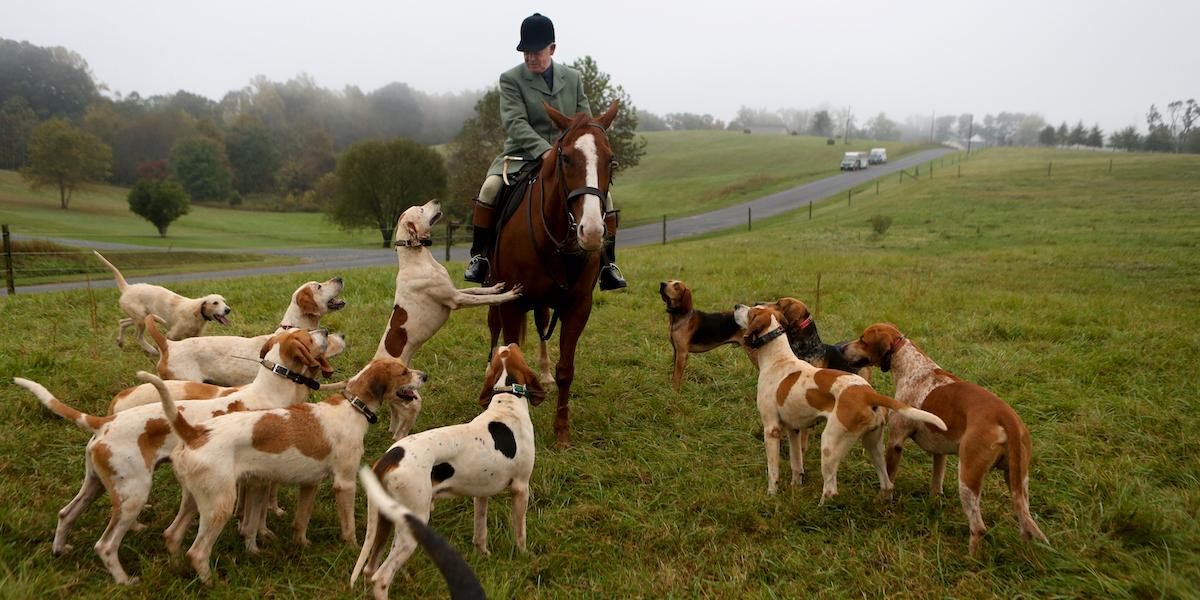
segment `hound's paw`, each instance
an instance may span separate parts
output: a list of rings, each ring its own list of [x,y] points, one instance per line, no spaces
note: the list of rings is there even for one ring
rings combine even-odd
[[[892,499],[893,493],[893,488],[886,488],[880,490],[878,494],[877,499],[881,501],[888,501]]]
[[[282,517],[286,515],[286,510],[278,506],[272,506],[274,507],[269,507],[276,517]]]
[[[490,550],[484,545],[476,545],[476,548],[479,554],[483,556],[490,556],[491,554]]]

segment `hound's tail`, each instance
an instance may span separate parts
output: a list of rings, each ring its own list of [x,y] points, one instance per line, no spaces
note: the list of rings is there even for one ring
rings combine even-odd
[[[84,413],[60,401],[42,385],[33,381],[18,377],[13,379],[14,383],[28,390],[36,396],[47,409],[59,416],[76,424],[80,427],[93,433],[106,423],[112,420],[115,416],[99,417]]]
[[[906,417],[933,425],[943,431],[947,430],[947,427],[943,420],[934,414],[923,410],[911,407],[890,397],[878,393],[870,389],[870,393],[866,394],[865,399],[867,403],[872,406],[878,406],[892,409],[898,411]]]
[[[476,575],[459,553],[441,536],[407,508],[391,497],[385,490],[370,468],[363,466],[360,471],[360,478],[369,500],[388,519],[406,524],[417,541],[440,570],[448,585],[451,598],[456,600],[475,599],[485,599],[486,595]],[[367,552],[368,545],[364,543],[364,552]],[[356,565],[355,576],[359,570],[359,565]]]
[[[367,570],[372,571],[379,566],[379,559],[390,536],[389,533],[394,526],[386,516],[381,515],[373,495],[367,493],[367,519],[366,530],[363,545],[351,576],[350,583],[352,587],[361,573],[372,574]],[[373,473],[371,480],[378,484],[378,479]]]
[[[128,284],[119,270],[97,251],[93,251],[94,253],[105,266],[113,272],[116,281],[120,290],[124,291]]]
[[[169,340],[157,329],[156,322],[165,324],[165,320],[158,316],[153,314],[148,314],[144,319],[144,324],[145,328],[152,338],[159,349],[160,355],[156,367],[157,372],[160,377],[172,378],[167,374],[169,371],[168,367],[169,357]]]
[[[1048,544],[1048,539],[1033,519],[1029,510],[1029,500],[1028,477],[1032,451],[1031,437],[1027,429],[1014,412],[1001,420],[1007,437],[1007,458],[1008,462],[1007,475],[1013,504],[1022,536],[1026,540],[1033,538]]]
[[[190,424],[179,412],[170,391],[160,377],[144,371],[139,371],[136,376],[142,381],[153,385],[158,390],[166,418],[175,434],[187,444],[205,435],[206,431],[203,427],[198,428]]]

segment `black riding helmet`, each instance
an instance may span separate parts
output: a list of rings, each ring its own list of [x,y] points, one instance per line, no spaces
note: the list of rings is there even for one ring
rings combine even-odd
[[[550,19],[538,13],[534,14],[524,19],[520,28],[520,42],[515,49],[521,52],[538,52],[555,42],[554,26]]]

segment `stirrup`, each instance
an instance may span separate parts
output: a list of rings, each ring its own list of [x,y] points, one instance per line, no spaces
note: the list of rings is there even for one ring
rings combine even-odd
[[[490,264],[485,256],[479,255],[473,255],[464,272],[464,280],[475,283],[483,284],[487,278]]]
[[[629,285],[623,277],[616,263],[610,263],[602,266],[600,274],[600,290],[607,291],[625,288]]]

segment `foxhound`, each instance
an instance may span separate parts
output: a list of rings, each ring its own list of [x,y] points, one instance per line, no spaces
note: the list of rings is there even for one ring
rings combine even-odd
[[[739,344],[741,340],[741,328],[734,320],[732,312],[707,313],[694,308],[692,292],[684,282],[676,280],[661,282],[659,291],[669,317],[669,335],[673,350],[673,371],[671,381],[672,388],[677,392],[680,388],[689,353],[703,353],[725,344]]]
[[[789,440],[793,485],[800,485],[804,473],[803,456],[799,440],[800,432],[823,419],[827,422],[821,436],[822,501],[837,495],[837,466],[853,444],[860,439],[878,475],[882,498],[888,497],[893,487],[884,463],[882,436],[885,417],[880,408],[897,410],[915,420],[932,424],[945,431],[946,426],[938,416],[905,405],[877,392],[862,378],[857,375],[830,369],[820,369],[794,356],[789,345],[781,313],[775,307],[764,305],[753,308],[738,304],[734,310],[735,319],[743,329],[745,346],[758,369],[757,404],[763,426],[767,460],[768,493],[775,494],[777,489],[781,433],[786,430]]]
[[[157,352],[144,338],[144,323],[147,316],[156,314],[168,327],[167,337],[175,341],[200,335],[207,321],[216,321],[224,325],[228,324],[228,314],[232,311],[223,296],[213,294],[194,299],[185,297],[160,286],[142,283],[128,284],[120,271],[99,253],[94,251],[99,260],[112,271],[120,291],[119,306],[128,317],[119,321],[119,328],[116,340],[118,346],[122,346],[125,329],[134,326],[138,343],[148,353],[154,356]]]
[[[252,337],[226,336],[212,336],[196,337],[175,341],[163,336],[149,320],[144,323],[160,352],[156,370],[163,380],[186,380],[210,383],[221,386],[238,386],[247,384],[255,378],[258,368],[254,360],[245,360],[253,357],[272,335],[290,329],[317,329],[321,318],[328,313],[345,308],[345,302],[338,297],[344,288],[341,276],[322,282],[310,281],[299,286],[293,293],[289,305],[274,333]],[[155,395],[152,402],[159,401]]]
[[[404,438],[392,445],[374,465],[374,472],[390,496],[411,510],[419,520],[428,520],[434,499],[472,495],[475,499],[474,544],[481,554],[487,554],[487,499],[507,488],[512,490],[512,527],[518,551],[525,552],[525,516],[535,455],[533,428],[529,414],[529,403],[539,404],[546,396],[537,376],[527,365],[517,344],[496,349],[488,368],[479,401],[488,408],[469,423],[428,430]],[[369,499],[366,533],[363,546],[350,579],[352,586],[361,574],[369,577],[376,600],[385,600],[394,574],[405,562],[416,548],[411,532],[382,516]],[[380,561],[389,533],[389,528],[395,529],[392,547],[385,560]]]
[[[452,311],[458,308],[499,304],[520,298],[520,287],[504,292],[505,283],[483,288],[456,289],[445,267],[436,260],[430,251],[432,226],[442,217],[440,202],[432,200],[423,205],[410,207],[402,213],[397,222],[394,242],[398,264],[393,309],[373,358],[395,357],[405,364],[412,364],[412,358],[416,351],[442,327]],[[398,405],[399,410],[392,411],[390,430],[395,440],[404,437],[412,426],[415,413]]]
[[[160,405],[146,405],[103,417],[83,413],[60,401],[41,384],[22,378],[14,378],[14,382],[32,392],[49,410],[92,433],[85,452],[85,479],[76,497],[60,511],[53,546],[53,553],[61,554],[69,550],[66,540],[71,527],[89,505],[105,490],[114,504],[108,527],[94,548],[117,583],[130,584],[137,582],[128,576],[120,563],[118,552],[123,536],[134,525],[149,496],[154,468],[167,460],[178,443]],[[218,399],[191,401],[178,409],[197,422],[234,411],[276,408],[302,403],[310,390],[320,386],[305,373],[330,369],[323,355],[327,346],[325,331],[292,330],[273,337],[262,350],[263,363],[255,380],[237,392]],[[165,536],[170,540],[173,529],[169,528]],[[182,536],[182,528],[175,534]]]
[[[889,476],[894,478],[898,470],[904,443],[909,437],[933,457],[931,493],[941,495],[947,454],[960,455],[958,474],[960,500],[970,528],[969,554],[977,554],[986,530],[981,514],[980,499],[983,480],[988,471],[994,468],[1005,471],[1022,538],[1027,541],[1032,538],[1049,543],[1030,514],[1028,480],[1032,447],[1030,433],[1016,412],[996,395],[981,386],[962,380],[940,367],[892,324],[879,322],[868,327],[859,338],[844,347],[845,358],[853,364],[879,366],[883,372],[892,371],[897,400],[938,416],[949,425],[948,429],[934,431],[910,419],[907,413],[892,414],[886,460]]]
[[[212,581],[209,560],[215,540],[232,514],[237,497],[239,480],[250,475],[260,481],[300,486],[299,501],[293,523],[296,544],[308,546],[306,530],[319,482],[332,475],[342,540],[356,546],[354,515],[355,475],[363,453],[363,439],[385,400],[412,401],[427,377],[425,373],[410,370],[399,361],[390,359],[375,359],[348,381],[344,392],[318,403],[302,403],[284,408],[237,412],[198,422],[181,415],[167,387],[158,377],[140,371],[139,378],[155,386],[160,395],[163,411],[174,434],[184,443],[176,445],[170,459],[185,496],[180,532],[187,528],[196,513],[200,519],[199,531],[187,555],[198,576],[208,585]]]

